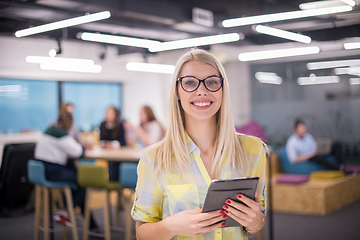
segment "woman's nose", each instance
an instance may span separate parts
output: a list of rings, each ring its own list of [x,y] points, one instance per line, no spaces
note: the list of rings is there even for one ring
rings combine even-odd
[[[196,91],[196,94],[199,95],[206,95],[208,94],[208,90],[206,89],[205,84],[204,82],[201,82],[200,85]]]

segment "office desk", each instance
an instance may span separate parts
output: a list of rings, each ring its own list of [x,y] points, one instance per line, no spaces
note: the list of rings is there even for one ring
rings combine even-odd
[[[109,161],[128,162],[138,162],[140,159],[141,155],[143,151],[140,149],[133,148],[127,147],[121,147],[117,149],[104,149],[97,146],[90,150],[86,150],[84,155],[83,158],[94,159],[104,159]]]

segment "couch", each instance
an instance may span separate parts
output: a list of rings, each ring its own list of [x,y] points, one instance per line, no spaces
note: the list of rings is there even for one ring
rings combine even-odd
[[[284,157],[284,150],[282,150],[278,153],[274,152],[270,154],[271,169],[268,169],[268,175],[271,170],[271,181],[272,205],[273,211],[298,214],[323,215],[327,214],[355,201],[360,199],[360,174],[351,174],[340,178],[332,179],[309,179],[309,181],[298,184],[291,184],[277,183],[277,178],[285,174],[282,169],[286,169],[287,165],[279,156]],[[291,173],[297,173],[296,171]]]

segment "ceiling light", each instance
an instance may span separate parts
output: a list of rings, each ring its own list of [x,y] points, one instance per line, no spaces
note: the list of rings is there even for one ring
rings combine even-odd
[[[333,61],[317,62],[313,62],[307,63],[307,66],[308,70],[312,70],[323,69],[332,68],[343,67],[360,65],[360,59],[355,59],[351,60],[345,60]]]
[[[257,32],[273,36],[287,39],[295,41],[309,44],[312,40],[309,36],[307,36],[291,32],[283,30],[270,27],[266,26],[258,25],[254,28]]]
[[[308,77],[301,77],[297,79],[298,84],[301,85],[309,85],[322,84],[337,83],[341,80],[340,79],[338,76],[321,76],[319,77],[314,74],[312,76]]]
[[[275,84],[280,85],[282,82],[282,78],[277,75],[276,73],[268,72],[256,72],[255,75],[255,77],[259,82],[264,83],[271,84]]]
[[[312,54],[316,54],[320,52],[320,51],[319,47],[313,46],[314,47],[293,48],[284,49],[270,50],[253,52],[241,53],[237,56],[240,61],[251,61],[267,59],[280,58],[285,57],[296,56]]]
[[[335,74],[339,75],[344,74],[355,75],[359,75],[360,77],[360,67],[351,67],[347,68],[337,68],[334,70]]]
[[[51,49],[49,52],[49,56],[51,57],[55,57],[57,53],[55,49]]]
[[[352,7],[354,7],[356,4],[356,2],[352,0],[340,0],[343,2],[351,6]]]
[[[356,49],[360,48],[360,42],[353,42],[351,43],[344,43],[344,48],[347,50]]]
[[[160,43],[159,41],[150,40],[137,38],[127,37],[122,36],[106,35],[104,34],[92,33],[85,32],[81,34],[81,39],[84,40],[89,41],[106,43],[113,44],[129,46],[135,47],[148,48]]]
[[[66,71],[77,72],[95,73],[99,73],[102,71],[102,67],[99,65],[81,65],[67,64],[63,64],[45,63],[41,63],[40,66],[41,69],[46,70]]]
[[[173,65],[157,64],[147,63],[129,62],[126,65],[126,69],[130,71],[138,71],[145,72],[162,73],[171,74],[174,72],[175,68],[175,66]]]
[[[150,53],[151,52],[156,52],[169,50],[180,49],[184,48],[200,46],[207,45],[223,43],[236,41],[240,40],[240,35],[237,33],[227,33],[229,34],[224,34],[209,36],[194,38],[179,40],[164,42],[161,43],[153,46],[149,48]]]
[[[352,6],[341,6],[339,7],[334,7],[315,9],[286,12],[262,15],[246,17],[224,20],[222,23],[225,28],[231,27],[242,26],[247,25],[263,23],[270,22],[302,18],[315,16],[331,14],[350,11],[352,10]]]
[[[360,78],[350,78],[349,81],[350,85],[359,85],[360,83]]]
[[[18,37],[22,37],[35,34],[54,30],[73,26],[86,23],[92,22],[109,18],[111,15],[109,11],[104,11],[98,13],[90,14],[83,16],[60,21],[47,24],[34,27],[33,27],[15,32],[15,36]]]
[[[324,0],[320,1],[308,2],[300,4],[299,7],[301,10],[305,10],[314,9],[325,8],[332,7],[345,6],[346,3],[345,3],[340,0]]]
[[[100,65],[95,65],[93,60],[86,59],[64,58],[51,57],[35,56],[27,56],[26,58],[26,62],[31,63],[40,63],[40,68],[46,70],[69,71],[76,72],[80,72],[97,73],[101,72],[102,68]]]
[[[52,57],[34,56],[27,56],[25,60],[29,63],[44,63],[63,64],[67,64],[67,63],[75,65],[94,65],[94,61],[89,59],[84,59],[66,58]]]

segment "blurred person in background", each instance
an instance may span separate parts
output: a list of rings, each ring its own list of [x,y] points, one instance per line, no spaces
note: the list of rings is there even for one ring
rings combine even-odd
[[[138,140],[145,147],[158,142],[164,138],[164,132],[163,128],[156,118],[151,107],[147,106],[143,106],[140,110],[140,126],[136,127],[127,122],[124,124],[126,129],[129,134],[130,145],[135,144]],[[134,133],[135,134],[131,134],[131,132]]]
[[[35,150],[35,159],[44,162],[46,179],[50,181],[62,181],[71,182],[77,185],[77,189],[78,190],[72,190],[73,201],[74,207],[79,206],[84,214],[85,193],[85,189],[80,187],[77,183],[77,169],[75,165],[75,161],[68,158],[80,158],[84,153],[84,147],[79,143],[68,133],[70,128],[73,126],[73,121],[72,114],[69,112],[66,104],[62,104],[59,110],[59,116],[57,122],[49,127],[38,141]],[[67,224],[69,220],[66,215],[56,216],[53,217],[63,223]],[[91,216],[90,225],[90,230],[92,231],[98,227]]]
[[[302,119],[296,119],[294,125],[294,131],[288,140],[286,144],[286,152],[290,162],[294,164],[308,161],[316,163],[322,165],[325,169],[338,170],[344,170],[344,163],[342,149],[340,143],[333,143],[330,150],[328,154],[318,154],[317,149],[317,144],[313,136],[307,132],[307,127],[305,123]],[[335,161],[331,161],[328,157],[329,154],[334,157]]]
[[[119,110],[112,106],[107,108],[105,117],[105,121],[102,122],[100,126],[100,146],[103,148],[118,148],[121,146],[127,146],[126,136],[125,131],[123,124],[120,119],[121,114]],[[118,170],[119,162],[113,162],[109,161],[108,165],[109,171],[109,181],[118,181]]]
[[[72,124],[68,132],[68,134],[74,138],[77,142],[82,143],[82,138],[80,130],[74,125],[76,124]],[[71,103],[62,103],[66,109],[66,110],[72,114],[72,117],[74,114],[74,105]]]

